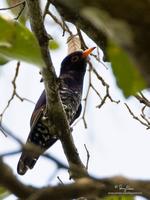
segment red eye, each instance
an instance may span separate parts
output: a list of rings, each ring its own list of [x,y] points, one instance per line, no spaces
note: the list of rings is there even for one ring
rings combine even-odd
[[[79,56],[75,56],[71,57],[71,62],[77,62],[79,60]]]

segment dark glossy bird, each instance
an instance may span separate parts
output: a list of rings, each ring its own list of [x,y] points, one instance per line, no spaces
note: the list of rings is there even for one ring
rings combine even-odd
[[[81,112],[82,106],[81,108],[81,103],[83,84],[84,76],[86,71],[87,59],[88,55],[94,50],[94,47],[88,49],[84,51],[77,51],[72,53],[65,57],[61,64],[61,67],[59,79],[59,93],[67,118],[69,124],[71,125],[74,121],[74,120],[78,118]],[[57,141],[57,134],[53,128],[48,125],[48,119],[46,115],[46,95],[44,90],[36,105],[31,118],[30,124],[31,128],[25,147],[22,152],[21,156],[18,163],[17,170],[18,174],[24,175],[28,169],[32,169],[40,155],[42,154]]]

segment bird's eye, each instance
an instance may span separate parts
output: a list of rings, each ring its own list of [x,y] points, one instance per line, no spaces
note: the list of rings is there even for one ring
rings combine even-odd
[[[74,56],[71,58],[71,62],[77,62],[79,60],[79,56]]]

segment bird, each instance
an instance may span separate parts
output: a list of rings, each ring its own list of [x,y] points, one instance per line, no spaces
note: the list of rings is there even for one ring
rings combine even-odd
[[[83,51],[76,51],[66,56],[61,63],[60,74],[58,78],[59,86],[58,92],[60,96],[61,101],[67,117],[68,123],[70,125],[80,116],[82,108],[81,102],[84,78],[86,70],[87,63],[90,53],[96,48],[94,47],[87,49]],[[56,131],[53,127],[49,125],[50,121],[46,114],[46,94],[44,90],[38,100],[31,116],[30,123],[31,128],[26,143],[25,148],[23,148],[17,167],[17,173],[20,175],[24,175],[28,169],[32,169],[40,156],[48,149],[58,140]]]

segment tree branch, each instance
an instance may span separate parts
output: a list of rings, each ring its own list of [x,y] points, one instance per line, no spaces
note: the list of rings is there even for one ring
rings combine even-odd
[[[58,87],[56,74],[53,66],[49,52],[48,45],[49,38],[48,37],[44,26],[43,21],[41,10],[39,5],[39,1],[35,0],[26,0],[28,5],[30,18],[30,21],[32,29],[35,34],[38,41],[41,49],[41,53],[43,57],[46,67],[43,67],[41,71],[43,78],[45,86],[47,101],[48,116],[50,120],[55,126],[56,131],[61,142],[66,156],[69,164],[70,170],[76,166],[76,167],[80,168],[81,172],[82,173],[74,173],[74,169],[70,175],[74,178],[81,177],[87,175],[87,172],[79,157],[77,150],[73,142],[69,125],[68,124],[66,116],[63,108],[61,102],[60,98],[58,94]]]
[[[49,199],[53,200],[57,199],[62,200],[68,200],[81,197],[91,198],[95,198],[97,197],[102,198],[106,196],[119,194],[122,195],[130,195],[128,194],[135,196],[135,195],[142,196],[146,198],[150,199],[150,181],[145,181],[137,180],[127,179],[123,177],[113,177],[109,179],[102,179],[86,178],[82,178],[77,181],[74,183],[63,185],[51,187],[49,187],[39,190],[29,197],[28,200],[38,200]]]
[[[46,199],[57,200],[55,199],[64,200],[69,200],[73,198],[78,198],[82,196],[89,198],[102,197],[110,195],[118,195],[116,194],[125,195],[129,194],[135,196],[137,196],[135,195],[146,197],[144,198],[150,199],[150,181],[146,180],[145,181],[141,180],[137,180],[129,179],[120,176],[116,177],[109,178],[103,179],[96,179],[92,177],[85,178],[81,178],[79,179],[74,183],[43,188],[39,189],[29,186],[24,185],[24,184],[17,179],[12,172],[12,171],[8,165],[6,165],[0,158],[0,185],[6,188],[15,195],[20,198],[25,198],[29,200],[41,200]]]
[[[12,172],[12,171],[9,166],[5,164],[2,160],[1,158],[0,161],[0,185],[6,188],[11,192],[18,197],[23,198],[27,198],[32,193],[36,191],[36,188],[35,188],[31,186],[27,186],[25,185],[16,178]]]

